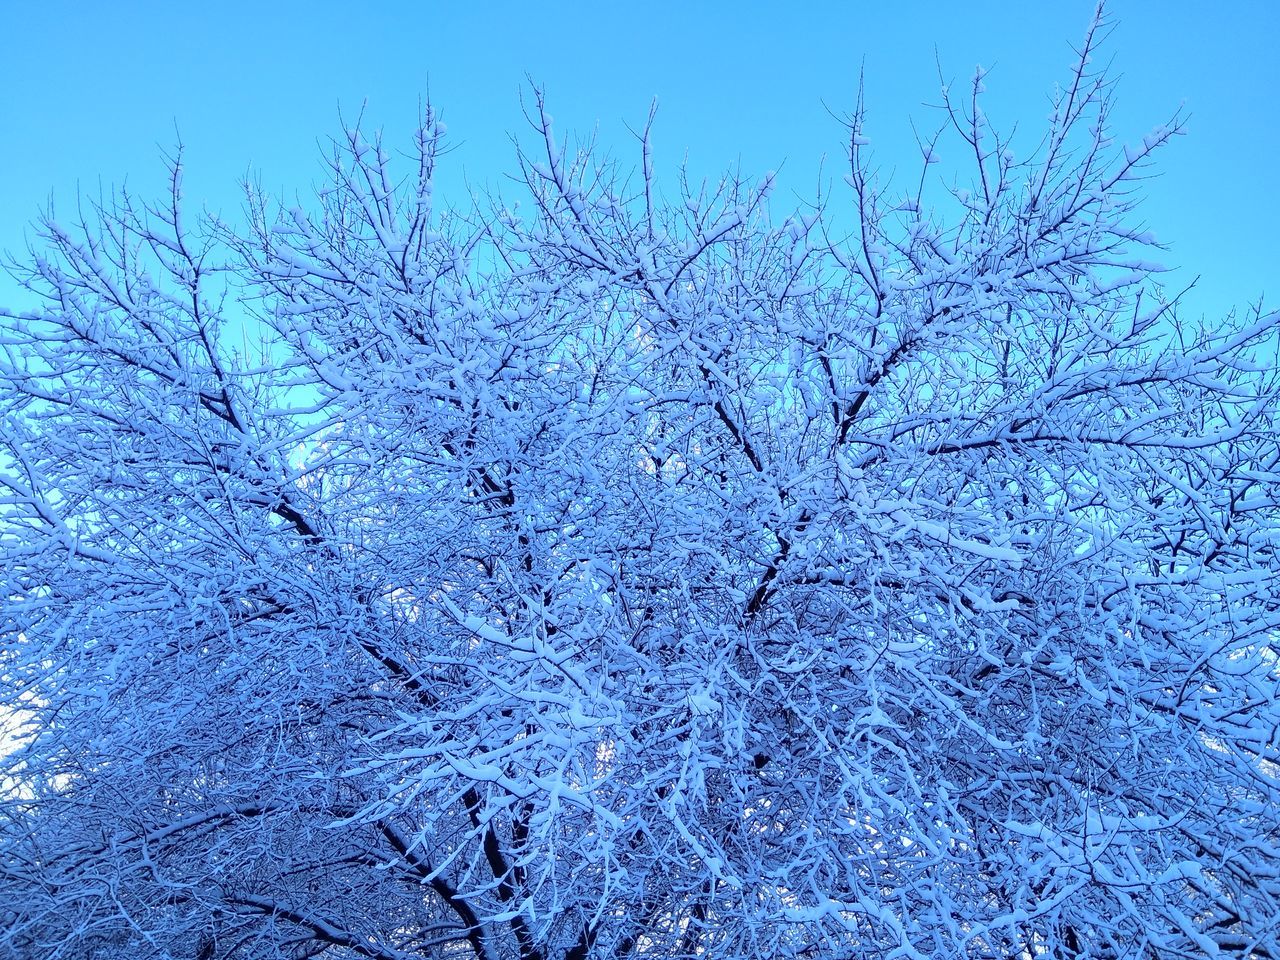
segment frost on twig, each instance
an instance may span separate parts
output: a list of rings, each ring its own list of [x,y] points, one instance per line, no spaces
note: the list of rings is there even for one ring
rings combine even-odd
[[[332,143],[328,183],[308,204],[276,205],[254,192],[246,229],[183,218],[178,159],[165,204],[110,198],[70,227],[50,219],[19,275],[43,305],[0,326],[0,554],[3,560],[0,729],[15,728],[0,766],[0,954],[15,957],[515,957],[1276,957],[1280,891],[1277,822],[1277,314],[1260,309],[1201,330],[1159,294],[1133,191],[1151,154],[1181,130],[1177,119],[1134,148],[1116,147],[1107,134],[1110,87],[1091,64],[1101,18],[1054,103],[1044,141],[1020,158],[981,113],[983,74],[945,100],[947,128],[921,140],[923,174],[905,203],[872,175],[866,111],[850,119],[848,192],[781,219],[769,215],[770,177],[660,186],[651,114],[634,173],[556,132],[541,91],[532,91],[518,163],[524,204],[449,208],[433,190],[445,129],[428,109],[408,160],[355,125]],[[971,173],[931,200],[940,156],[965,157]],[[853,229],[838,233],[828,207],[852,199]],[[245,322],[266,341],[252,352],[232,347]]]

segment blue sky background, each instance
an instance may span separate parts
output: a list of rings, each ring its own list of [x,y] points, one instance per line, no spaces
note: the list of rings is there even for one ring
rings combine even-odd
[[[360,112],[393,143],[408,144],[420,100],[427,90],[447,121],[455,149],[447,161],[440,189],[459,203],[466,184],[501,187],[514,165],[510,135],[528,136],[518,102],[527,75],[545,85],[559,133],[598,134],[600,145],[624,159],[639,158],[625,123],[642,124],[652,98],[659,99],[655,160],[671,174],[686,156],[694,175],[714,175],[734,163],[753,176],[782,167],[774,211],[784,213],[795,193],[812,198],[825,154],[827,179],[840,183],[843,130],[830,113],[845,114],[854,105],[859,69],[865,64],[869,135],[882,168],[916,171],[911,119],[925,130],[937,123],[937,57],[948,80],[967,81],[978,62],[991,69],[987,114],[1001,131],[1018,122],[1028,147],[1047,113],[1047,94],[1067,73],[1094,1],[864,3],[653,2],[642,4],[471,2],[467,3],[27,2],[0,0],[0,131],[0,250],[22,251],[25,227],[52,194],[61,212],[71,213],[77,192],[123,183],[150,200],[164,189],[161,151],[174,145],[178,129],[187,148],[186,191],[191,204],[234,215],[242,206],[237,184],[251,169],[271,191],[304,195],[319,175],[319,142],[338,130],[338,112]],[[1133,143],[1183,104],[1190,115],[1187,135],[1160,155],[1157,178],[1146,183],[1145,221],[1170,249],[1171,287],[1203,277],[1185,304],[1191,316],[1213,316],[1277,293],[1280,143],[1280,0],[1113,0],[1114,32],[1105,50],[1120,81],[1114,127],[1119,139]],[[22,303],[10,281],[0,278],[0,303]]]

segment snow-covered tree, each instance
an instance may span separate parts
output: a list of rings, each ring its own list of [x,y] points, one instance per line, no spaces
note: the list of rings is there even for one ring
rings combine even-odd
[[[249,226],[183,220],[180,161],[166,202],[150,207],[119,194],[70,227],[50,218],[17,275],[43,304],[0,327],[1,692],[8,739],[0,772],[0,955],[17,958],[351,958],[1128,957],[1280,957],[1280,783],[1277,314],[1260,309],[1194,328],[1160,292],[1133,206],[1149,155],[1180,131],[1177,119],[1132,148],[1108,139],[1108,82],[1090,66],[1096,23],[1039,142],[1022,155],[983,118],[980,76],[947,97],[946,127],[923,147],[921,186],[904,197],[872,175],[861,109],[849,119],[849,192],[782,218],[768,212],[770,182],[687,183],[665,199],[645,131],[636,173],[560,139],[535,93],[532,143],[518,156],[525,203],[446,208],[431,189],[444,130],[428,110],[409,166],[355,128],[334,144],[328,185],[303,209],[251,195]],[[964,180],[934,176],[939,141],[969,157]]]

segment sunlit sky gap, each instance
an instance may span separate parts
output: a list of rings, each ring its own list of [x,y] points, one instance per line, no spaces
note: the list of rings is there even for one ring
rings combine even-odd
[[[320,176],[319,145],[359,112],[394,145],[408,145],[419,104],[428,93],[448,124],[454,149],[439,178],[445,199],[461,205],[467,188],[517,192],[506,178],[515,168],[511,135],[527,136],[519,99],[530,78],[544,85],[560,134],[592,135],[626,165],[639,160],[632,134],[657,98],[656,162],[668,178],[686,158],[693,176],[713,176],[736,164],[750,178],[781,168],[775,214],[813,198],[820,183],[836,186],[836,203],[844,202],[841,116],[854,106],[860,69],[865,69],[869,135],[882,171],[899,171],[904,186],[919,168],[911,121],[923,132],[939,124],[939,77],[963,83],[979,63],[989,69],[987,114],[998,131],[1018,124],[1024,150],[1035,144],[1053,83],[1066,79],[1073,52],[1093,12],[1093,0],[1027,4],[930,0],[911,4],[836,2],[798,4],[653,2],[646,5],[563,3],[236,3],[5,3],[0,122],[8,147],[0,156],[0,249],[21,252],[28,224],[52,195],[62,215],[72,214],[76,195],[123,183],[147,200],[165,189],[161,154],[181,138],[186,150],[186,193],[190,204],[235,217],[241,205],[238,183],[250,172],[271,192],[304,197]],[[1275,294],[1280,203],[1273,172],[1280,149],[1280,3],[1240,0],[1213,7],[1190,0],[1114,0],[1112,37],[1104,49],[1120,82],[1113,130],[1121,141],[1135,142],[1182,106],[1189,115],[1188,134],[1161,154],[1141,213],[1168,250],[1170,291],[1202,278],[1185,302],[1186,315],[1211,317]],[[22,302],[8,277],[0,278],[0,304]]]

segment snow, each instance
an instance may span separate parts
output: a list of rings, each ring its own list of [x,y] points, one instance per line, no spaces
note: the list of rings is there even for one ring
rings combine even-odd
[[[1071,950],[1269,957],[1280,949],[1278,686],[1277,314],[1260,308],[1201,330],[1149,306],[1160,279],[1133,224],[1133,172],[1176,128],[1110,160],[1090,152],[1106,89],[1085,83],[1075,103],[1060,99],[1040,153],[976,169],[904,208],[860,166],[850,172],[857,229],[847,238],[817,206],[772,218],[772,175],[658,191],[648,154],[632,180],[558,140],[538,91],[524,205],[436,212],[431,172],[443,127],[427,117],[412,162],[351,130],[339,140],[325,189],[236,236],[209,234],[271,342],[251,367],[229,344],[228,324],[167,217],[144,221],[116,208],[106,235],[50,226],[26,276],[46,305],[33,315],[0,317],[0,555],[4,562],[0,729],[24,728],[0,756],[0,955],[194,958],[205,949],[356,957],[568,955],[579,942],[612,956],[1066,956]],[[958,157],[983,116],[968,106],[952,118]]]

